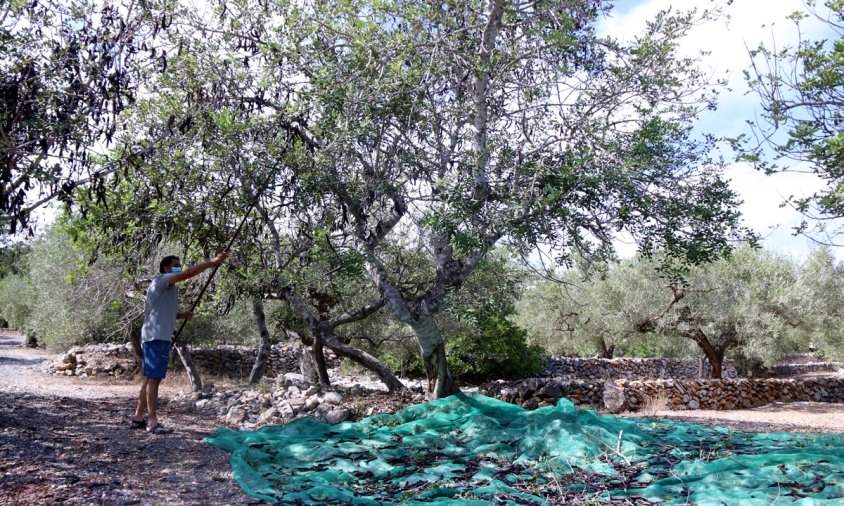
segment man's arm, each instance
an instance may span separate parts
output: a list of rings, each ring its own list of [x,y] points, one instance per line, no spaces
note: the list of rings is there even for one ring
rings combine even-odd
[[[223,252],[212,259],[195,265],[188,268],[181,272],[173,274],[168,277],[169,283],[171,285],[191,278],[214,266],[223,263],[228,257],[228,252]]]

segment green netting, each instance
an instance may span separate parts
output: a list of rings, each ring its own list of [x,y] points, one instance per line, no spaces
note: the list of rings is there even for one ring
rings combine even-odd
[[[591,411],[577,409],[565,398],[556,405],[531,411],[480,394],[461,394],[403,409],[392,415],[377,415],[358,422],[329,425],[309,417],[247,433],[222,429],[205,441],[229,451],[235,479],[249,495],[272,502],[311,504],[416,504],[444,502],[454,504],[544,504],[548,498],[593,498],[601,500],[640,497],[653,502],[708,504],[844,504],[844,439],[841,435],[772,433],[754,434],[674,422],[600,416]]]

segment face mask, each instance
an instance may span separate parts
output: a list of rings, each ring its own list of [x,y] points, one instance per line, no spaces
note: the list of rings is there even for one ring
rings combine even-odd
[[[171,273],[178,273],[182,272],[182,271],[181,267],[171,267]]]

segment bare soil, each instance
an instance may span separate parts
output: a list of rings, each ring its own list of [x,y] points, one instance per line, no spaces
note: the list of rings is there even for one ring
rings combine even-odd
[[[16,505],[43,504],[170,505],[257,504],[256,500],[244,494],[232,479],[228,453],[201,442],[202,438],[212,433],[219,424],[194,413],[181,411],[162,402],[161,421],[175,429],[174,434],[154,435],[128,427],[140,384],[125,381],[91,380],[51,376],[40,371],[53,356],[43,351],[23,348],[21,337],[7,332],[0,336],[0,487],[0,504]],[[176,392],[177,388],[166,380],[162,385],[163,400]]]
[[[23,348],[23,338],[13,333],[0,331],[0,504],[18,505],[41,504],[175,505],[260,504],[255,499],[243,493],[232,478],[228,453],[201,442],[220,422],[165,401],[187,387],[187,380],[181,376],[170,377],[162,383],[161,421],[176,430],[170,435],[153,435],[127,428],[135,404],[139,383],[114,379],[49,376],[41,370],[55,356],[43,350]],[[749,410],[723,411],[656,411],[629,416],[647,416],[729,427],[745,431],[844,432],[844,406],[819,403],[776,404]],[[412,395],[389,396],[385,394],[349,399],[353,413],[362,414],[375,405],[397,409],[412,402]]]
[[[722,426],[738,431],[753,432],[831,433],[844,433],[844,404],[839,404],[812,402],[800,402],[788,403],[777,402],[751,409],[722,411],[712,410],[679,411],[661,410],[650,412],[639,412],[622,416],[648,417],[673,420],[697,424]]]

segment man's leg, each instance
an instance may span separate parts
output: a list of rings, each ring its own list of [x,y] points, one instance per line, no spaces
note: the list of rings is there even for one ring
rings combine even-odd
[[[148,414],[147,431],[158,434],[162,434],[172,432],[172,429],[166,428],[159,425],[157,417],[157,411],[159,396],[159,386],[162,380],[166,375],[167,367],[169,359],[170,343],[167,341],[151,341],[145,344],[145,366],[146,388],[146,406]]]
[[[140,390],[138,402],[134,416],[133,421],[139,422],[143,422],[143,418],[145,413],[147,409],[147,385],[148,381],[145,377]]]
[[[148,427],[154,427],[157,423],[158,392],[161,379],[157,378],[148,378],[146,381],[146,390],[147,398],[146,403],[149,416],[148,417]]]

